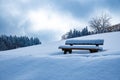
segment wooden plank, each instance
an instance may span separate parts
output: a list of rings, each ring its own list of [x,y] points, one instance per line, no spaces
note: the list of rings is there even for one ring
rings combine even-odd
[[[76,48],[72,49],[74,48],[67,49],[69,48],[66,49],[64,48],[62,49],[64,52],[65,55],[68,51],[71,55],[73,49],[74,50],[89,50],[91,54],[92,53],[97,52],[100,50],[98,49],[89,49],[83,48],[85,49],[81,48]]]
[[[103,48],[102,47],[92,46],[71,46],[65,45],[63,46],[59,46],[59,49],[77,49],[75,50],[80,49],[84,49],[82,50],[87,49],[95,49],[102,50]]]
[[[91,54],[92,53],[97,52],[100,50],[102,50],[102,48],[101,47],[91,46],[70,46],[64,45],[66,46],[60,46],[59,49],[62,49],[64,52],[65,55],[67,52],[72,53],[72,50],[89,50]]]
[[[68,40],[64,43],[67,45],[97,45],[95,46],[103,45],[104,41],[103,39],[98,39],[96,40]]]

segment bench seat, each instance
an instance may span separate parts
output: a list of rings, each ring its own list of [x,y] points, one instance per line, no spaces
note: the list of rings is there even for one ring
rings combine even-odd
[[[64,46],[59,46],[59,49],[65,48],[66,49],[78,49],[76,48],[80,49],[78,48],[83,49],[81,48],[85,49],[83,48],[90,49],[97,49],[102,50],[103,48],[102,47],[92,46],[74,46],[62,45]]]
[[[64,52],[65,55],[67,52],[72,53],[72,50],[89,50],[91,53],[101,51],[104,49],[102,47],[94,46],[74,46],[62,45],[64,46],[59,46],[59,49],[62,49]]]

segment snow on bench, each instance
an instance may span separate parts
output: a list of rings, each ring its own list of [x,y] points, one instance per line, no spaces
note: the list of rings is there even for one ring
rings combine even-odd
[[[95,46],[103,45],[104,40],[102,39],[98,39],[96,40],[68,40],[64,43],[67,45],[97,45]]]
[[[99,47],[99,45],[103,45],[104,41],[105,40],[99,39],[95,40],[68,40],[64,43],[67,45],[59,46],[59,49],[62,49],[64,52],[65,55],[67,52],[72,53],[72,50],[89,50],[91,53],[96,52],[103,50],[103,48],[101,47]],[[78,46],[80,45],[97,45],[95,46]]]

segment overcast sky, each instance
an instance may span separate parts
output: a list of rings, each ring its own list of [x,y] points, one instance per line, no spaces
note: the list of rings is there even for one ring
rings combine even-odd
[[[80,29],[88,25],[88,21],[93,17],[99,16],[100,15],[104,13],[109,15],[112,17],[111,22],[113,24],[115,24],[120,23],[120,0],[0,0],[0,36],[1,34],[12,35],[16,35],[20,36],[22,35],[38,37],[42,41],[53,41],[60,40],[61,36],[65,33],[74,28]]]

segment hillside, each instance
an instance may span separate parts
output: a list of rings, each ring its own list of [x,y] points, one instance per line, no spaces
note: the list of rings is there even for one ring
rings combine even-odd
[[[65,41],[59,41],[55,42],[47,43],[40,45],[23,48],[19,48],[14,50],[2,51],[0,53],[0,80],[120,80],[120,63],[119,65],[120,59],[120,42],[119,44],[120,38],[120,32],[111,32],[113,33],[108,33],[93,35],[75,38],[73,39],[104,39],[104,41],[105,41],[103,46],[104,50],[103,52],[93,53],[95,54],[90,54],[89,51],[74,51],[73,54],[70,54],[64,55],[62,51],[58,49],[58,46],[63,45]]]

